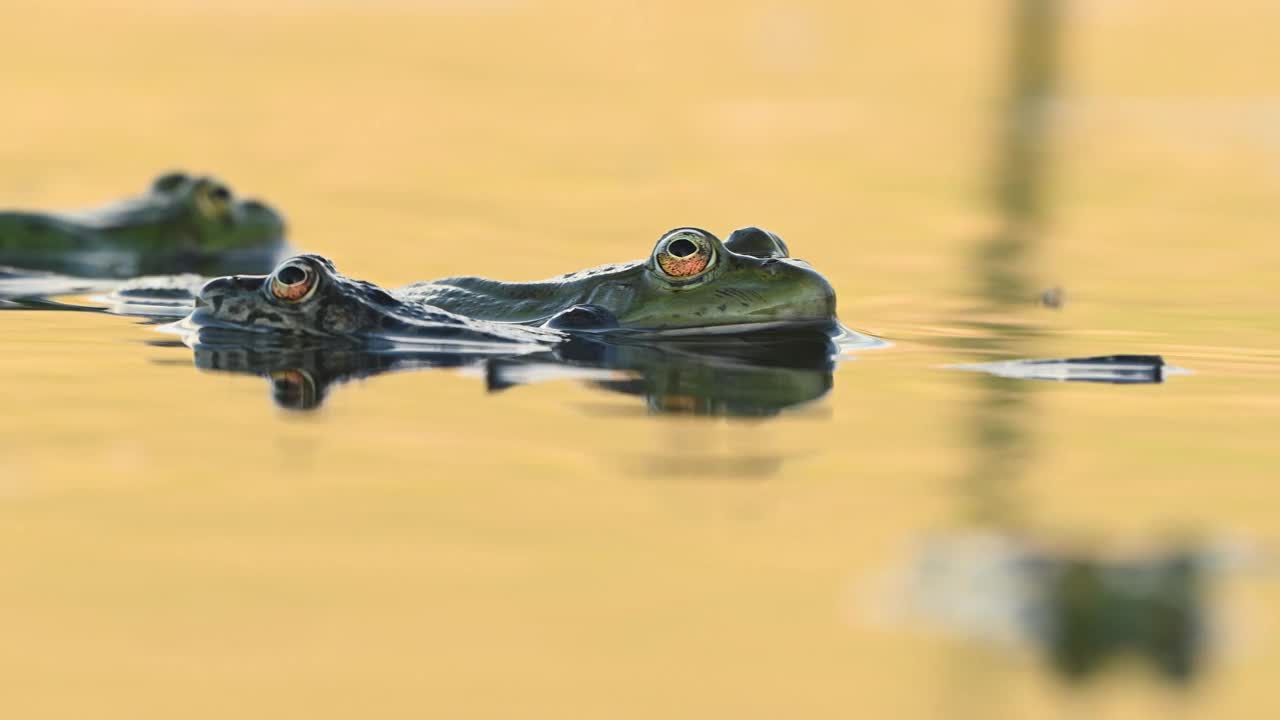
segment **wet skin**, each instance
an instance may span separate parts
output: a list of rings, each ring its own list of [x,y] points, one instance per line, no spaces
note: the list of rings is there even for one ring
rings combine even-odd
[[[695,228],[679,228],[662,235],[648,259],[584,270],[536,282],[505,282],[476,277],[456,277],[406,286],[402,293],[431,305],[476,319],[527,324],[547,323],[569,329],[587,329],[615,322],[620,329],[671,330],[779,323],[790,324],[832,322],[835,312],[835,293],[829,283],[806,263],[790,258],[785,244],[776,235],[757,228],[740,228],[725,243],[709,232]],[[575,306],[589,307],[589,312],[563,315]],[[573,324],[585,319],[585,328]]]
[[[299,255],[283,262],[270,276],[231,276],[209,280],[196,294],[194,310],[180,324],[180,329],[199,333],[198,342],[218,333],[233,335],[232,343],[278,340],[328,345],[365,346],[411,342],[445,345],[494,344],[554,344],[561,334],[543,329],[477,321],[427,305],[398,290],[387,291],[371,283],[348,278],[337,272],[330,260],[318,255]]]
[[[211,273],[267,271],[275,264],[284,245],[285,223],[278,213],[258,200],[237,198],[227,186],[212,178],[172,172],[156,178],[145,193],[92,210],[60,213],[0,211],[0,264],[97,277],[125,277],[148,273],[196,272]]]
[[[417,283],[392,291],[341,276],[326,258],[308,254],[285,261],[270,276],[218,278],[209,282],[198,292],[195,309],[186,322],[191,327],[211,326],[316,337],[372,340],[418,338],[447,341],[546,341],[560,336],[547,330],[587,331],[612,330],[673,331],[697,329],[732,330],[834,323],[835,293],[823,277],[803,263],[786,257],[786,247],[776,236],[753,227],[738,231],[725,244],[706,231],[682,227],[664,234],[648,260],[582,271],[535,283],[507,283],[479,278],[452,278],[435,282]],[[525,327],[542,325],[546,330]]]

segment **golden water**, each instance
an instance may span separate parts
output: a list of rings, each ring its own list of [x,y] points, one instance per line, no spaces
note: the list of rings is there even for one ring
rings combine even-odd
[[[1161,543],[1173,532],[1241,542],[1263,557],[1280,542],[1280,300],[1280,143],[1274,33],[1280,10],[1263,2],[1077,2],[1063,18],[1062,87],[1054,105],[1041,250],[1024,267],[1039,286],[1064,286],[1068,303],[1058,312],[1028,304],[1015,315],[1041,332],[1010,349],[1029,357],[1151,352],[1194,372],[1157,385],[1016,384],[1014,418],[1023,459],[982,485],[993,447],[974,441],[985,406],[978,376],[938,368],[975,356],[974,247],[1002,224],[991,195],[1010,29],[1004,3],[560,3],[503,0],[402,2],[8,2],[0,26],[0,205],[53,208],[89,205],[137,190],[166,167],[212,172],[286,210],[295,246],[331,256],[345,273],[387,285],[463,272],[525,280],[645,254],[662,230],[689,223],[724,233],[745,223],[771,227],[834,282],[844,322],[896,342],[841,366],[827,398],[768,421],[647,415],[642,400],[558,380],[486,395],[481,379],[446,370],[391,374],[334,389],[321,410],[305,415],[275,408],[263,378],[194,371],[189,350],[143,344],[161,336],[129,319],[79,313],[0,313],[0,716],[9,718],[338,717],[1121,717],[1275,717],[1280,588],[1263,561],[1215,580],[1216,650],[1190,690],[1171,690],[1135,663],[1073,691],[1029,649],[1000,647],[878,612],[880,587],[921,536],[962,530],[978,515],[1052,543],[1078,541],[1105,553]]]

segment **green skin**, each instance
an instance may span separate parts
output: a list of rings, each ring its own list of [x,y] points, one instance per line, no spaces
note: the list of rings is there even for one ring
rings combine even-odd
[[[284,246],[285,222],[277,212],[257,200],[236,198],[226,186],[212,178],[170,173],[156,178],[147,193],[92,210],[63,213],[0,211],[0,264],[93,277],[125,277],[148,273],[200,272],[209,274],[266,271],[275,265]]]
[[[508,283],[480,278],[453,278],[386,291],[371,284],[343,277],[323,256],[302,255],[283,262],[271,276],[216,278],[198,292],[193,313],[184,321],[188,328],[212,327],[270,333],[374,341],[390,338],[467,341],[544,341],[548,336],[529,335],[535,325],[557,330],[637,330],[696,334],[835,323],[835,295],[829,283],[805,263],[787,258],[786,246],[773,234],[754,228],[739,230],[725,243],[706,231],[683,227],[663,235],[648,260],[581,271],[540,282]],[[687,262],[695,255],[687,250],[695,246],[710,259],[696,276],[673,278],[662,270],[660,260]],[[283,300],[272,291],[280,286],[297,289],[297,298]]]
[[[754,227],[737,230],[726,243],[698,228],[678,228],[663,235],[648,259],[584,270],[537,282],[513,283],[474,277],[456,277],[406,286],[401,293],[421,302],[475,319],[538,325],[577,305],[591,305],[608,312],[622,329],[673,330],[782,323],[790,324],[832,322],[835,312],[835,293],[827,281],[805,263],[789,258],[785,244],[776,235]],[[694,240],[710,254],[709,269],[691,278],[675,278],[663,271],[657,259],[682,238]]]

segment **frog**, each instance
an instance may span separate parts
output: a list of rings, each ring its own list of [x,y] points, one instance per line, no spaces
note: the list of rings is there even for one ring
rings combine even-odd
[[[835,322],[835,293],[828,281],[804,262],[790,259],[785,243],[774,234],[754,227],[738,230],[725,243],[706,230],[684,226],[662,234],[647,260],[598,267],[532,283],[505,282],[477,277],[458,277],[415,283],[391,290],[341,275],[330,259],[312,253],[287,259],[268,276],[232,276],[212,279],[195,293],[193,312],[183,321],[190,327],[213,326],[262,333],[376,343],[409,339],[461,341],[543,341],[568,333],[721,333],[804,326],[831,327]]]
[[[210,276],[238,272],[267,272],[279,262],[285,251],[286,224],[282,214],[258,199],[238,197],[229,186],[214,177],[174,171],[158,175],[144,193],[92,209],[69,212],[0,210],[0,264],[29,270],[55,272],[86,278],[130,278],[142,275],[192,272]]]
[[[401,290],[403,296],[479,320],[539,325],[579,331],[625,329],[672,334],[686,333],[729,332],[806,324],[833,324],[837,297],[829,282],[804,261],[791,258],[787,244],[776,234],[754,226],[737,229],[724,241],[701,227],[679,227],[662,234],[646,259],[585,269],[536,282],[507,282],[480,277],[453,277],[412,284]]]
[[[193,345],[262,347],[383,348],[399,345],[444,347],[482,354],[488,349],[511,351],[521,345],[539,348],[552,347],[561,337],[561,333],[536,327],[480,321],[425,304],[397,290],[387,290],[372,283],[343,276],[329,258],[316,254],[301,254],[285,260],[269,275],[237,275],[214,278],[197,287],[180,281],[159,288],[173,294],[180,294],[185,286],[194,296],[190,313],[171,326]],[[133,286],[132,303],[144,302],[155,282]]]

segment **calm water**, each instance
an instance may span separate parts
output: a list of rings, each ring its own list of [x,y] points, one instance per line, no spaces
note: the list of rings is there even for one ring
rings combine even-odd
[[[806,401],[764,418],[701,417],[689,397],[667,405],[572,378],[547,378],[491,393],[482,372],[445,368],[386,373],[332,386],[310,413],[280,407],[280,378],[219,370],[151,325],[100,313],[0,311],[0,621],[0,711],[7,717],[850,717],[1268,717],[1276,715],[1280,448],[1278,169],[1273,33],[1280,11],[1253,2],[1208,14],[1202,3],[1078,3],[1053,26],[1053,73],[1009,73],[1011,24],[1004,3],[897,10],[763,3],[579,7],[521,2],[284,4],[266,15],[245,3],[14,5],[0,31],[0,74],[5,88],[0,205],[51,208],[89,205],[134,191],[167,166],[214,172],[287,212],[294,246],[332,256],[347,273],[389,285],[465,272],[522,280],[643,255],[669,226],[768,226],[834,283],[844,323],[893,344],[850,354]],[[1157,384],[1121,385],[1002,379],[945,365],[1124,353],[1155,354],[1188,371]],[[1037,95],[1035,121],[1009,123],[1019,95]],[[1036,298],[1057,285],[1066,301],[1055,311]]]

